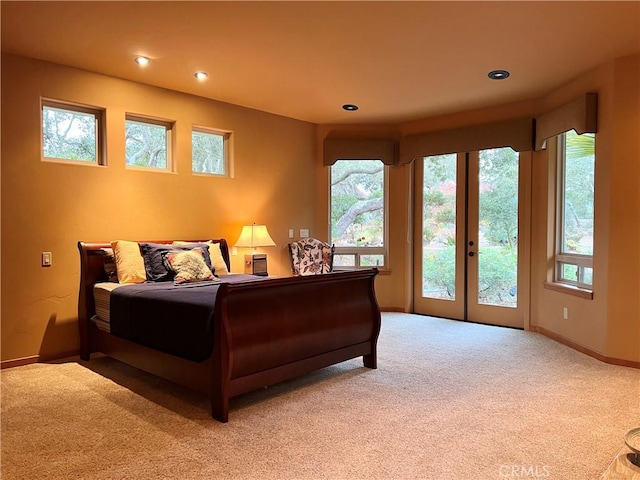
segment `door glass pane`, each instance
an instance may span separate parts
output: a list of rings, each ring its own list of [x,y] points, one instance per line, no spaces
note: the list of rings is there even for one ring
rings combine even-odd
[[[511,147],[479,151],[479,194],[478,271],[478,303],[517,308],[518,224],[518,154]]]
[[[456,196],[457,154],[452,154],[424,157],[423,182],[422,265],[423,278],[422,289],[423,297],[450,300],[455,300],[456,244]]]

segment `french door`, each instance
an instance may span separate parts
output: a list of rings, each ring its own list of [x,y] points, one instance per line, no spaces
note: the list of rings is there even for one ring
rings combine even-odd
[[[416,194],[415,198],[414,311],[418,313],[489,324],[524,328],[528,318],[529,300],[528,295],[528,245],[529,241],[528,218],[530,192],[527,186],[530,173],[530,153],[519,154],[507,147],[460,154],[441,155],[426,157],[415,165]]]

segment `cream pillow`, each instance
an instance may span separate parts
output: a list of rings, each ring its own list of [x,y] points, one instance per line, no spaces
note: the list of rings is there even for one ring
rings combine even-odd
[[[141,254],[139,244],[136,242],[120,240],[110,242],[114,253],[118,280],[119,283],[124,284],[142,283],[146,281],[146,272],[143,258]]]
[[[209,245],[209,252],[212,264],[215,270],[215,275],[221,276],[228,275],[229,273],[227,266],[222,255],[219,243],[215,243],[207,240],[206,244]]]
[[[215,243],[211,241],[207,241],[205,242],[201,242],[209,246],[209,254],[214,272],[216,276],[221,276],[228,275],[229,273],[227,266],[222,255],[219,243]],[[191,244],[195,242],[175,241],[174,240],[173,245],[178,245]]]

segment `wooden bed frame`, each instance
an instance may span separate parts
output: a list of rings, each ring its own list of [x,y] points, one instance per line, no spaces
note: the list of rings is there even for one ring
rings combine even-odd
[[[229,398],[362,355],[365,367],[375,369],[377,361],[376,349],[381,319],[373,285],[378,269],[335,272],[316,276],[273,278],[247,283],[221,284],[215,301],[213,353],[205,362],[197,363],[148,348],[99,330],[91,320],[95,313],[93,284],[107,280],[100,248],[110,247],[109,243],[79,243],[81,267],[78,313],[82,360],[89,360],[91,352],[101,352],[135,367],[210,395],[212,417],[221,422],[228,422]],[[221,252],[228,267],[230,263],[227,241],[220,239]],[[170,243],[170,241],[156,241],[153,243]]]

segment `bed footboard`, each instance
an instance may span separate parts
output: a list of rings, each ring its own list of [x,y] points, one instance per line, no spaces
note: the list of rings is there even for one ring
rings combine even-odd
[[[216,319],[212,365],[212,416],[222,422],[228,421],[228,404],[231,397],[362,355],[365,367],[376,368],[376,348],[380,327],[380,312],[375,295],[374,282],[377,269],[369,270],[333,272],[325,275],[273,279],[245,284],[223,284],[218,292],[214,315]]]

